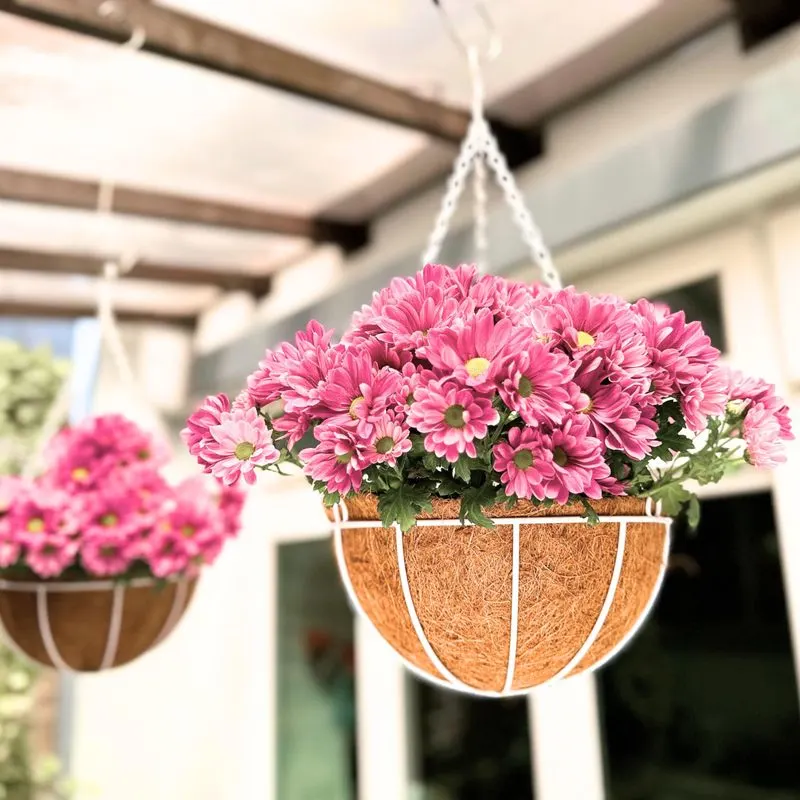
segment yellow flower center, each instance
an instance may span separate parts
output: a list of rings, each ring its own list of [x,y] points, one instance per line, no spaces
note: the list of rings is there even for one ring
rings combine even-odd
[[[553,452],[553,460],[559,467],[563,467],[567,465],[568,461],[568,457],[566,452],[560,447],[556,447]]]
[[[579,394],[579,401],[583,401],[584,403],[583,407],[578,408],[578,413],[587,414],[592,411],[594,407],[592,399],[584,393]]]
[[[523,398],[527,398],[531,396],[534,388],[532,383],[529,378],[524,375],[520,377],[518,384],[518,391],[519,395]]]
[[[471,378],[478,378],[482,376],[487,372],[491,365],[490,361],[485,358],[479,357],[468,359],[464,366]]]
[[[349,414],[352,419],[356,419],[357,417],[356,409],[357,409],[359,405],[365,402],[365,398],[362,396],[357,396],[351,403],[349,407]]]
[[[196,530],[195,526],[189,525],[185,525],[181,527],[181,533],[184,537],[189,538],[195,534]]]
[[[595,343],[595,339],[590,333],[580,330],[577,334],[577,347],[593,346]]]
[[[249,442],[242,442],[237,444],[234,451],[234,456],[239,460],[248,460],[253,454],[255,450],[255,446]]]
[[[459,429],[465,426],[464,412],[465,410],[463,406],[459,405],[453,405],[445,409],[444,420],[448,427]]]
[[[104,526],[109,527],[117,524],[118,520],[118,516],[112,513],[108,513],[101,516],[99,520],[100,524]]]
[[[27,523],[26,528],[28,532],[34,533],[38,533],[42,532],[45,528],[45,524],[43,519],[39,518],[31,518]]]
[[[336,461],[340,464],[348,464],[351,460],[353,456],[353,451],[348,451],[348,452],[340,454],[336,456]]]
[[[71,475],[72,478],[77,481],[82,481],[89,477],[89,470],[84,467],[77,467],[72,470]]]

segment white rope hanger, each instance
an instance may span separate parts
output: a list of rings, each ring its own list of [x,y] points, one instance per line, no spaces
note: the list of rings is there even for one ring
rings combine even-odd
[[[499,36],[485,7],[479,2],[474,5],[489,32],[489,43],[483,54],[477,46],[463,41],[439,1],[434,0],[450,37],[466,57],[472,85],[471,121],[447,183],[447,188],[426,248],[422,256],[422,264],[433,263],[438,258],[469,175],[474,169],[474,239],[476,262],[481,272],[486,269],[486,256],[488,249],[487,229],[486,174],[488,168],[493,174],[533,260],[540,268],[544,282],[552,289],[562,288],[561,280],[541,233],[524,201],[486,116],[482,63],[496,58],[502,48]]]

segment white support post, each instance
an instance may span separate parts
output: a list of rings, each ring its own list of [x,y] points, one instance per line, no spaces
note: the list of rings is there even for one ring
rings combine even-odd
[[[528,700],[530,725],[531,755],[534,777],[535,797],[540,800],[605,800],[603,761],[595,679],[593,674],[583,674],[534,690]]]
[[[407,679],[404,668],[394,652],[369,623],[356,615],[355,622],[356,686],[358,781],[358,800],[407,800],[410,793],[410,771],[407,723]]]

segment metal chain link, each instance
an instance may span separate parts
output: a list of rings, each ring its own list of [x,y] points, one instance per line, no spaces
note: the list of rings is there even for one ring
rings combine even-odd
[[[469,48],[467,54],[472,84],[472,118],[448,181],[445,193],[422,259],[423,265],[434,262],[438,258],[447,235],[467,178],[471,170],[475,169],[474,241],[479,270],[485,269],[488,246],[485,182],[486,165],[492,171],[534,262],[539,266],[544,282],[549,288],[558,289],[562,287],[561,279],[539,229],[526,205],[484,113],[484,91],[481,67],[481,56],[475,48]]]

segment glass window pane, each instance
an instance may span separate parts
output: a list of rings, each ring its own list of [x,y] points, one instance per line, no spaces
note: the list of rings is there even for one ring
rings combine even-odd
[[[608,774],[612,800],[738,800],[800,797],[800,716],[771,496],[764,493],[704,501],[699,532],[690,534],[682,523],[675,526],[671,562],[663,590],[653,615],[631,646],[599,674],[604,718]]]
[[[412,710],[411,718],[414,792],[410,795],[413,800],[486,800],[491,797],[511,800],[534,800],[527,703],[524,696],[500,700],[475,697],[443,689],[409,675],[409,700]]]
[[[720,291],[720,284],[718,276],[712,277],[649,297],[651,301],[664,303],[673,311],[683,310],[688,321],[699,321],[715,347],[724,353],[727,347]]]
[[[356,765],[353,640],[353,618],[338,576],[330,541],[326,539],[281,545],[279,549],[278,602],[278,714],[277,725],[278,747],[278,796],[283,800],[356,800]]]

